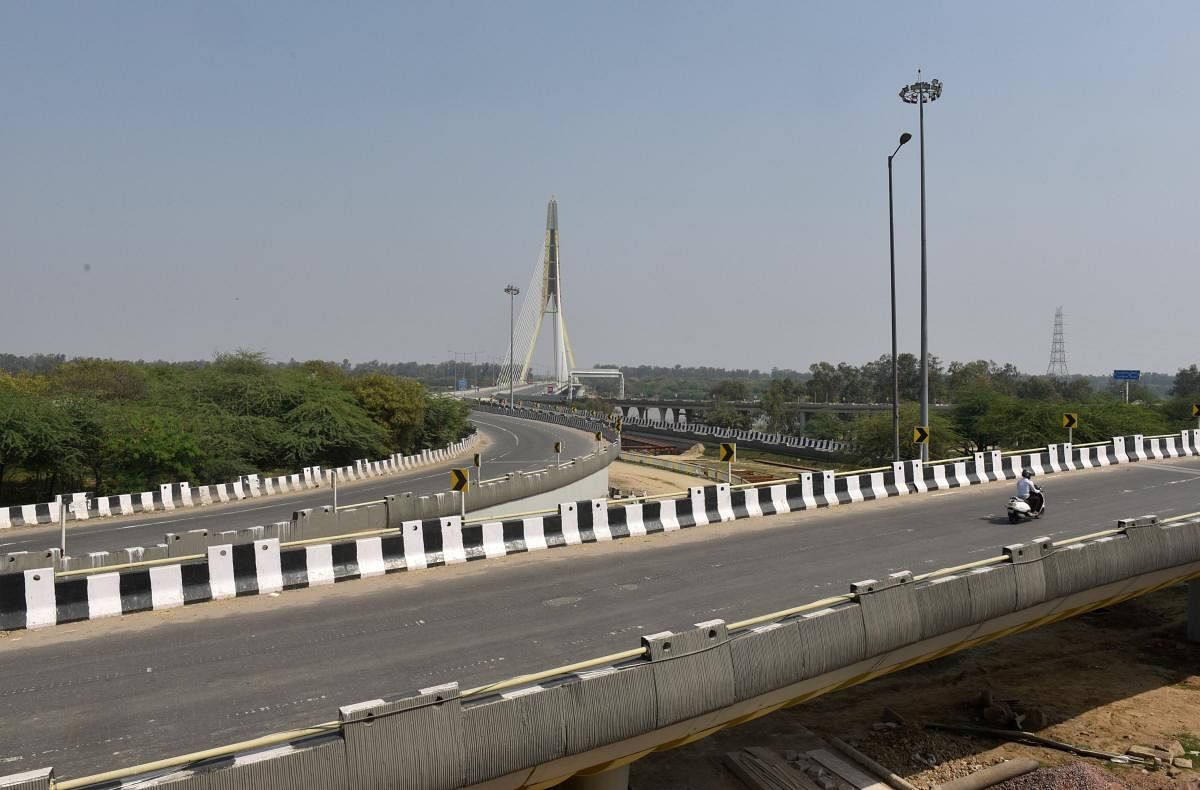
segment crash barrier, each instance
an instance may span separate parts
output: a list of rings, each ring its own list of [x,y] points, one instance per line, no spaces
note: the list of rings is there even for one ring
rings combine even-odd
[[[698,442],[735,441],[748,448],[814,459],[829,459],[849,450],[850,446],[842,442],[750,430],[731,429],[692,422],[682,424],[645,418],[623,417],[622,427],[629,433],[636,427],[637,433],[664,436]],[[511,410],[499,402],[490,400],[483,401],[481,407],[490,410],[503,409],[506,414],[517,410],[538,415],[566,415],[586,420],[592,424],[609,425],[612,421],[611,416],[595,412],[577,410],[553,404],[524,405]]]
[[[732,475],[732,480],[726,469],[681,461],[660,458],[626,451],[622,451],[618,460],[629,463],[676,472],[687,476],[698,477],[719,482],[729,482],[735,485],[747,484],[746,480],[736,475]]]
[[[1160,524],[1154,515],[1117,521],[1117,529],[1055,543],[1046,538],[1005,546],[997,556],[917,576],[905,571],[853,583],[848,593],[733,623],[717,620],[642,636],[639,645],[620,653],[470,689],[450,683],[340,707],[338,720],[229,746],[56,784],[62,790],[113,786],[117,780],[152,776],[179,789],[216,787],[453,788],[494,781],[490,787],[550,786],[580,771],[616,765],[811,698],[996,638],[1119,602],[1200,575],[1200,518]],[[27,787],[51,788],[45,771]]]
[[[496,553],[492,526],[503,522],[486,522],[488,546],[484,547],[485,524],[464,525],[456,513],[462,508],[460,494],[449,492],[426,496],[390,495],[378,501],[335,509],[329,506],[298,510],[288,522],[220,532],[202,529],[166,534],[163,544],[63,558],[57,549],[0,555],[0,630],[30,628],[178,606],[229,597],[269,593],[397,571],[425,568],[528,550],[520,540]],[[617,455],[615,445],[606,445],[602,450],[548,469],[514,473],[475,486],[468,494],[468,506],[481,508],[554,490],[604,469]],[[576,503],[563,504],[564,519],[536,519],[547,526],[539,544],[545,547],[608,539],[603,517],[596,517],[597,528],[592,528],[593,510],[607,515],[606,500],[589,501],[582,517],[576,516]]]
[[[472,449],[478,441],[478,434],[474,433],[458,442],[435,450],[424,450],[412,456],[405,456],[398,453],[378,461],[361,460],[350,466],[323,471],[320,466],[307,467],[293,474],[263,477],[258,474],[245,475],[231,482],[192,487],[189,482],[165,483],[153,491],[97,497],[87,492],[74,493],[67,499],[59,495],[53,502],[0,507],[0,529],[59,522],[62,507],[68,521],[188,508],[306,490],[329,484],[333,475],[341,482],[384,476],[443,462]]]
[[[895,462],[890,468],[849,473],[803,472],[796,481],[741,487],[724,484],[691,487],[683,496],[614,503],[599,499],[561,504],[556,511],[464,524],[455,516],[410,518],[414,507],[453,512],[459,508],[457,496],[393,497],[334,514],[331,508],[301,510],[289,522],[210,535],[206,529],[168,536],[164,545],[84,558],[60,558],[57,551],[0,555],[0,564],[9,571],[0,575],[0,629],[30,628],[215,599],[208,576],[213,547],[276,545],[262,548],[262,560],[292,570],[284,589],[398,571],[420,569],[572,545],[634,537],[750,518],[1016,478],[1026,466],[1044,474],[1136,461],[1197,454],[1199,431],[1192,429],[1173,437],[1116,437],[1111,443],[1084,447],[1052,445],[1044,451],[1013,453],[977,453],[973,459],[926,465],[918,461]],[[261,593],[257,571],[244,562],[233,569],[240,575],[240,595]],[[576,461],[578,474],[586,476],[616,456],[606,451]],[[158,607],[151,584],[155,574],[171,586]],[[318,542],[277,560],[281,543]],[[138,564],[137,575],[125,580],[122,564]],[[192,586],[181,597],[174,594],[177,586]],[[94,594],[102,603],[94,607],[86,603]],[[333,535],[354,538],[335,542]],[[153,575],[145,565],[159,568]]]
[[[473,410],[567,426],[588,432],[599,431],[606,440],[613,442],[619,441],[619,435],[605,417],[594,413],[526,406],[518,406],[510,408],[495,401],[481,400],[471,405]]]
[[[851,448],[847,443],[830,440],[813,439],[808,437],[727,428],[691,422],[682,424],[633,417],[622,420],[625,431],[707,443],[730,441],[737,442],[741,447],[818,460],[828,460],[846,452]]]

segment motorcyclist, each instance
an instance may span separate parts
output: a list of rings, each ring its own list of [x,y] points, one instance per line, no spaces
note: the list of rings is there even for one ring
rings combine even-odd
[[[1022,474],[1017,483],[1017,497],[1021,500],[1029,504],[1031,510],[1036,513],[1040,511],[1043,500],[1039,489],[1033,481],[1035,473],[1031,468],[1026,467],[1022,470]]]

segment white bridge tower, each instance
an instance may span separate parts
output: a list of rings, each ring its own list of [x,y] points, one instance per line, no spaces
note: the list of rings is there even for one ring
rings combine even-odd
[[[569,385],[570,372],[575,365],[563,315],[557,201],[552,198],[548,204],[544,248],[525,294],[520,312],[515,324],[513,346],[514,359],[522,359],[516,383],[526,381],[534,352],[546,316],[551,316],[551,331],[554,347],[554,380],[561,390]],[[510,358],[506,355],[498,383],[504,385],[509,383]]]

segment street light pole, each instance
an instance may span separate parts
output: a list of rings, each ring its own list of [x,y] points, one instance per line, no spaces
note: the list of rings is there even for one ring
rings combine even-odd
[[[911,139],[911,133],[904,132],[900,135],[899,142],[893,154],[888,156],[889,237],[890,245],[891,305],[891,348],[892,394],[893,461],[900,461],[899,444],[899,397],[897,355],[896,285],[895,256],[892,164],[894,157],[903,145]]]
[[[919,108],[920,160],[921,263],[921,405],[920,418],[922,427],[928,427],[929,413],[928,364],[927,282],[927,244],[926,221],[925,172],[925,156],[923,114],[923,103],[934,101],[941,96],[942,84],[938,79],[927,82],[920,80],[920,73],[918,69],[918,81],[903,87],[898,95],[906,103],[917,103]],[[921,443],[920,448],[921,462],[928,461],[928,443]]]
[[[514,331],[514,314],[515,296],[520,293],[520,289],[510,284],[505,287],[505,292],[510,295],[510,350],[509,383],[510,409],[514,409],[513,379]]]

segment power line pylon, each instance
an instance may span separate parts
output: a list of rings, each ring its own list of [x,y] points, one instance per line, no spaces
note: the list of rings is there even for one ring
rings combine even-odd
[[[1065,348],[1063,314],[1062,306],[1059,306],[1056,311],[1051,347],[1051,354],[1047,372],[1048,377],[1063,378],[1068,376]]]

